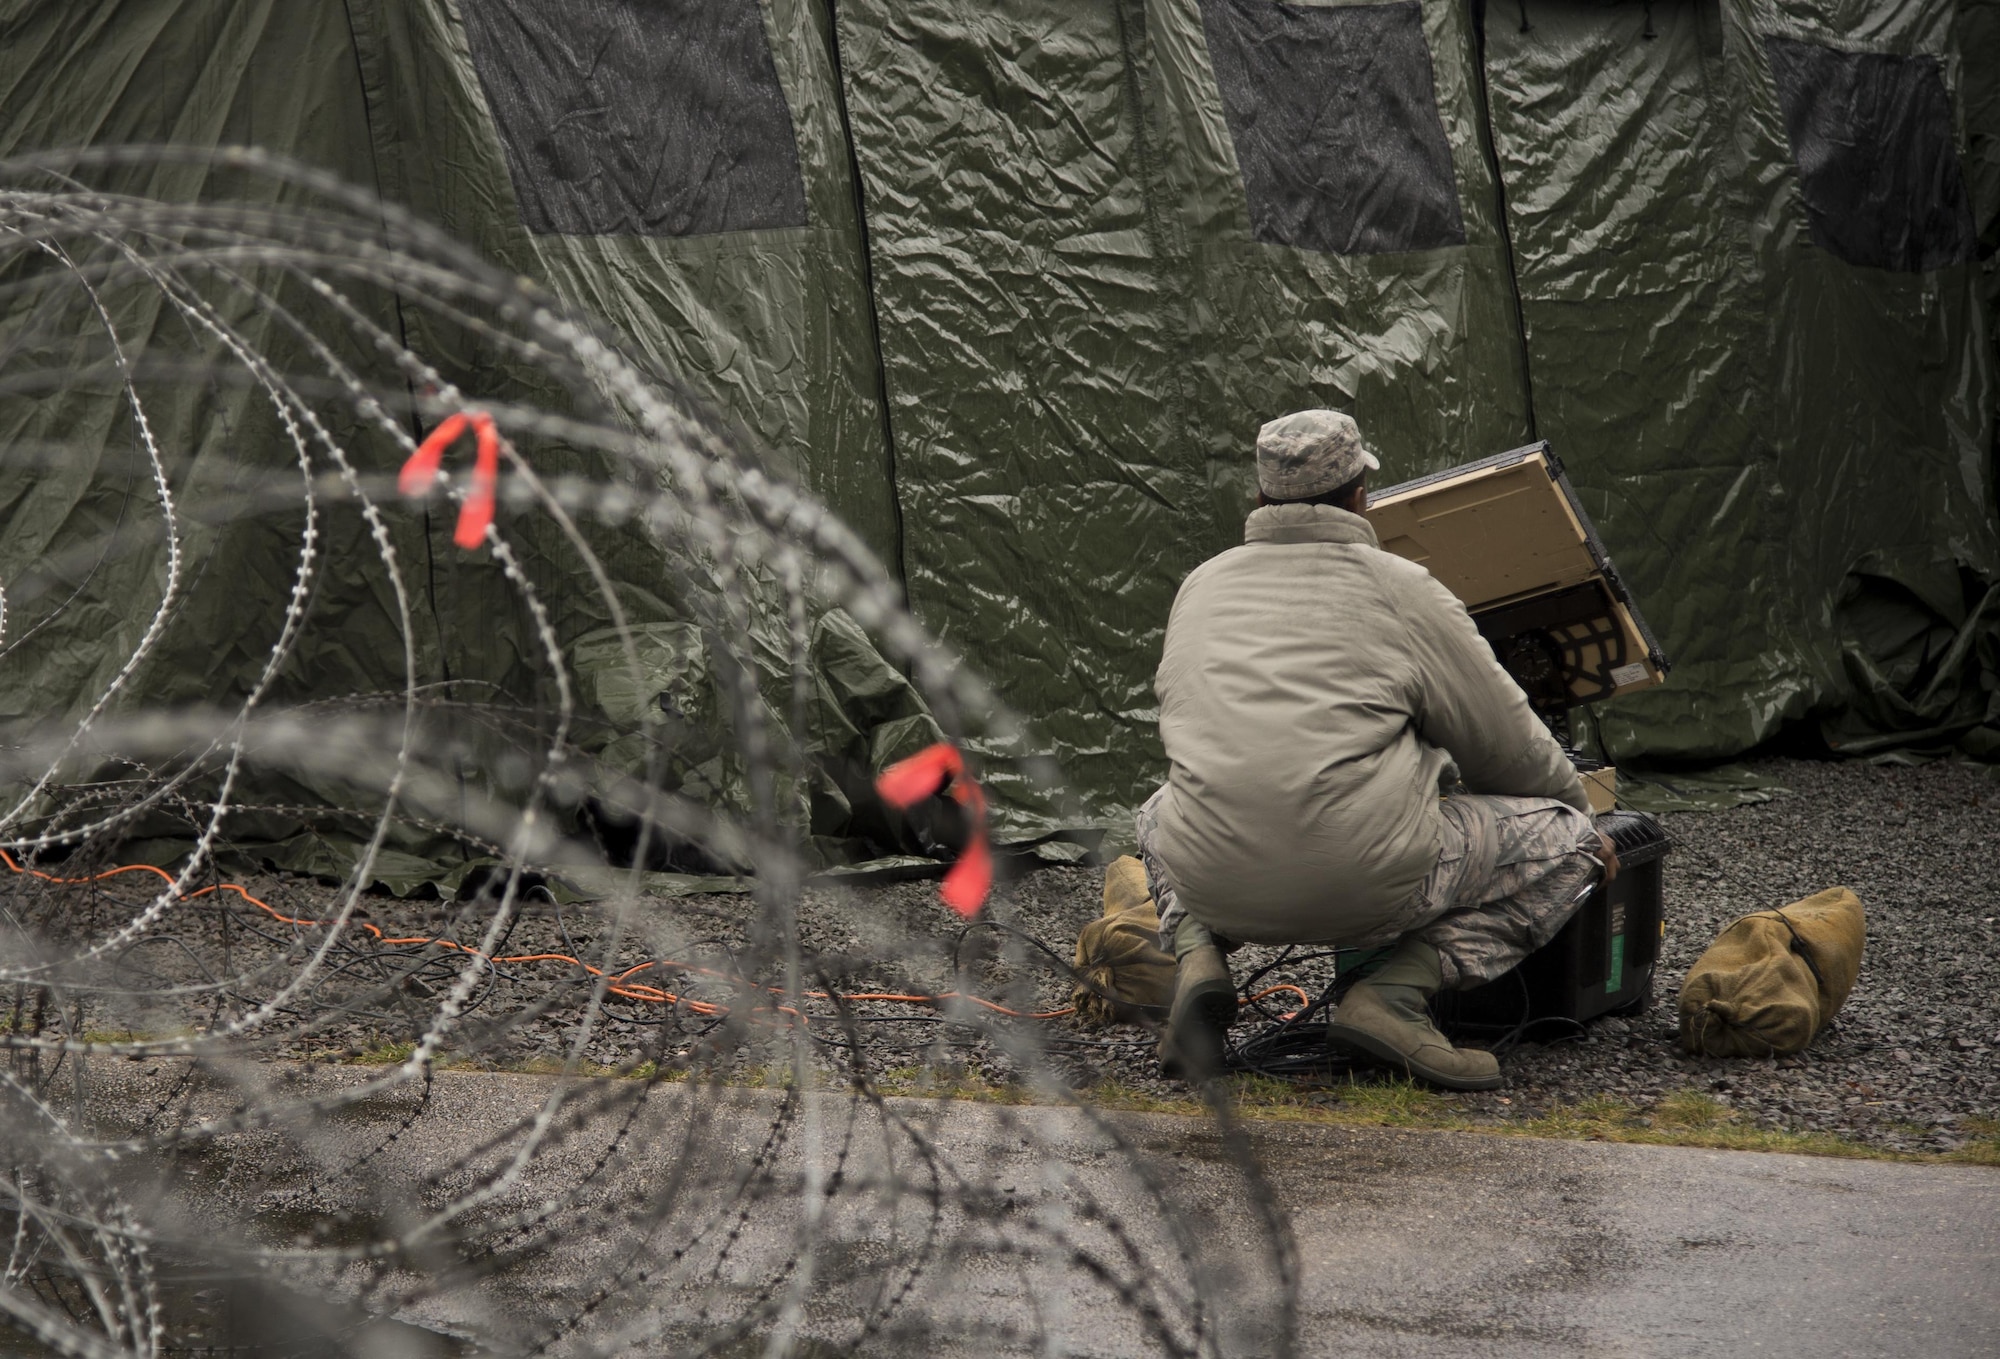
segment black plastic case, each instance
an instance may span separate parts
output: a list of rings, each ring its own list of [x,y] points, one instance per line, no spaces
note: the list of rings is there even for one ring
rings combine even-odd
[[[1548,944],[1505,975],[1476,989],[1438,997],[1440,1024],[1512,1025],[1525,1019],[1562,1018],[1578,1021],[1641,1009],[1649,1001],[1664,928],[1662,874],[1670,843],[1658,820],[1644,812],[1616,811],[1597,817],[1596,826],[1611,837],[1620,858],[1620,873],[1614,882],[1591,891],[1574,916]]]

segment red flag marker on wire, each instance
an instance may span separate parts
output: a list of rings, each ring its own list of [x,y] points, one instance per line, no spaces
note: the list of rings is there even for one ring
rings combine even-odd
[[[942,901],[963,917],[970,918],[978,912],[990,893],[993,877],[993,860],[986,828],[986,805],[982,790],[966,772],[962,755],[948,743],[937,743],[885,769],[876,780],[877,794],[889,805],[901,811],[938,792],[949,781],[950,795],[966,809],[970,818],[970,838],[944,879],[940,891]]]
[[[453,540],[461,549],[477,549],[493,519],[499,464],[499,436],[493,419],[482,411],[454,413],[434,428],[407,459],[399,476],[399,490],[406,496],[421,496],[429,490],[437,477],[444,451],[469,427],[474,431],[476,450],[470,495],[461,509]]]

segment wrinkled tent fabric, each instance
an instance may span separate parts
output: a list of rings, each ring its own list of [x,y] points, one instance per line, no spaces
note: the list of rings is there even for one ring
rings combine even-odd
[[[1966,134],[1965,170],[1970,190],[1989,332],[2000,345],[2000,79],[1989,74],[2000,70],[2000,0],[1958,0],[1955,28],[1959,51],[1958,70],[1969,73],[1988,73],[1983,77],[1962,78],[1957,88]]]
[[[465,28],[443,4],[124,3],[106,6],[0,3],[0,48],[9,54],[0,100],[0,153],[97,143],[260,144],[381,191],[614,324],[636,356],[732,413],[889,560],[896,554],[895,516],[845,147],[816,16],[787,10],[766,34],[764,10],[745,0],[703,35],[717,61],[763,80],[765,101],[745,135],[782,142],[750,175],[700,179],[706,164],[640,164],[644,142],[674,110],[634,127],[592,123],[576,154],[601,161],[583,199],[524,208]],[[40,608],[77,594],[30,646],[6,657],[0,717],[39,720],[87,706],[145,621],[127,602],[157,597],[163,547],[104,555],[104,536],[149,490],[117,391],[94,379],[54,394],[28,393],[0,402],[0,440],[61,440],[69,452],[57,466],[0,469],[0,570],[11,584],[40,574],[56,581]],[[489,556],[454,549],[450,511],[391,515],[396,551],[424,592],[415,650],[420,675],[468,702],[545,703],[532,620]],[[132,703],[207,702],[245,687],[281,614],[294,543],[279,524],[190,530],[186,574],[193,584],[167,650],[126,689]],[[815,696],[806,743],[830,772],[811,798],[813,846],[831,864],[861,853],[851,796],[874,767],[939,738],[915,693],[843,615],[831,614],[814,628]],[[317,620],[278,696],[288,701],[396,690],[402,683],[402,646],[379,581],[339,564],[373,559],[359,522],[331,514],[322,527],[328,571],[312,604]],[[620,648],[602,642],[612,621],[580,562],[549,525],[508,525],[578,677],[580,740],[632,774],[644,761],[618,744],[637,722]],[[240,473],[281,467],[290,456],[267,402],[213,383],[152,412],[177,493],[196,500]],[[639,529],[589,531],[637,634],[649,678],[713,727],[724,707],[654,548]],[[455,378],[475,373],[483,391],[511,381],[522,399],[559,408],[565,397],[532,368],[511,367],[478,341],[363,289],[368,315]],[[265,816],[232,821],[231,837],[284,867],[337,875],[353,860],[341,831]],[[403,829],[378,876],[401,891],[427,878],[451,886],[469,867],[456,846]],[[270,184],[172,167],[103,176],[112,185],[165,196],[277,191]],[[576,48],[537,51],[548,71],[485,72],[494,84],[542,79],[544,100],[587,104]],[[695,733],[685,743],[681,786],[741,805],[740,780]],[[576,7],[571,33],[599,41],[645,7],[603,0]],[[178,351],[157,307],[119,322],[160,358]],[[251,333],[281,368],[310,369],[311,356],[275,326]],[[534,449],[538,471],[606,475],[607,467],[571,450]],[[270,803],[344,805],[342,789],[282,786],[264,790]],[[610,73],[628,87],[677,59],[654,45]],[[771,620],[769,679],[789,684],[781,619]],[[553,235],[535,225],[632,225],[647,234]],[[555,221],[563,214],[629,214],[630,222]],[[483,0],[479,12],[495,24],[520,8]],[[37,610],[24,599],[15,622],[33,627]]]
[[[1494,9],[1485,34],[1491,117],[1507,198],[1539,432],[1560,450],[1602,533],[1676,663],[1672,684],[1605,708],[1597,727],[1614,756],[1723,757],[1772,737],[1786,720],[1820,719],[1833,746],[1862,754],[1884,743],[1958,744],[1985,756],[1998,718],[1989,591],[1998,577],[1993,515],[1993,366],[1953,109],[1975,71],[1954,49],[1951,5],[1913,2],[1858,10],[1800,4],[1610,6],[1530,0],[1524,11]]]
[[[1152,677],[1168,607],[1185,572],[1239,537],[1253,488],[1248,455],[1257,425],[1276,411],[1346,407],[1385,454],[1386,477],[1435,469],[1523,441],[1528,424],[1492,176],[1481,145],[1469,15],[1454,4],[1394,5],[1354,17],[1243,0],[1153,6],[1098,0],[844,0],[838,7],[843,76],[861,176],[904,527],[903,571],[915,610],[1029,715],[1069,779],[1117,832],[1162,775]],[[1304,215],[1246,197],[1244,160],[1264,193],[1340,189],[1344,133],[1304,139],[1283,131],[1367,105],[1374,153],[1408,168],[1380,196],[1354,208]],[[1343,39],[1389,42],[1395,57],[1377,67],[1339,54]],[[1327,76],[1383,82],[1356,95]],[[1325,244],[1352,244],[1372,253],[1330,254]],[[1002,782],[1019,806],[1034,791]],[[1220,85],[1211,50],[1227,51]],[[1294,48],[1294,63],[1259,52]]]
[[[2000,559],[1993,520],[1995,247],[2000,245],[2000,9],[1993,0],[1908,0],[1859,8],[1820,0],[1273,3],[1269,0],[576,0],[558,26],[531,0],[349,0],[342,6],[196,0],[0,0],[0,151],[124,141],[255,142],[374,187],[613,325],[637,354],[717,403],[837,510],[904,577],[915,611],[1028,715],[1078,800],[1062,802],[1005,766],[988,779],[1006,835],[1111,826],[1162,777],[1151,681],[1168,604],[1186,570],[1239,538],[1254,429],[1276,411],[1321,405],[1353,411],[1394,481],[1544,436],[1560,454],[1677,668],[1668,686],[1587,713],[1580,725],[1616,757],[1728,758],[1803,720],[1849,753],[1911,746],[2000,759]],[[0,436],[99,430],[103,454],[40,479],[9,471],[0,570],[45,557],[115,519],[130,484],[110,393],[81,386],[37,407],[0,409]],[[439,580],[425,659],[521,693],[529,654],[493,571],[404,524]],[[95,649],[76,645],[8,662],[8,712],[59,713],[93,690]],[[220,395],[181,411],[182,476],[218,475],[265,417]],[[311,658],[329,693],[366,689],[387,663],[366,646],[382,610],[358,579],[315,605],[354,613],[346,651]],[[242,665],[218,611],[210,654],[165,656],[145,676],[145,702],[216,691]],[[680,621],[637,539],[606,542],[607,566],[639,619]],[[116,602],[158,569],[141,555],[91,578],[74,636],[126,625]],[[285,544],[238,534],[215,542],[207,579],[283,581]],[[447,369],[491,362],[464,335],[410,334]],[[606,627],[577,590],[566,645]],[[195,193],[198,175],[160,171],[148,188]]]
[[[1283,6],[1258,1],[993,7],[933,0],[917,5],[842,4],[844,64],[875,268],[913,601],[1031,712],[1075,779],[1102,799],[1134,800],[1158,777],[1149,681],[1168,601],[1186,567],[1236,540],[1254,423],[1278,409],[1327,404],[1354,410],[1394,481],[1542,434],[1560,451],[1678,666],[1672,684],[1585,717],[1613,757],[1718,758],[1754,747],[1794,719],[1818,719],[1837,750],[1919,744],[1994,752],[1993,351],[1967,226],[1993,234],[1994,191],[1966,191],[1954,108],[1978,69],[1955,52],[1950,6],[1912,2],[1863,16],[1831,7],[1528,3],[1475,28],[1464,6],[1421,6],[1428,72],[1408,59],[1411,6]],[[1316,112],[1395,167],[1358,208]],[[1462,245],[1431,201],[1436,125],[1450,146]],[[1330,30],[1382,60],[1315,68]],[[1396,87],[1355,115],[1354,86],[1372,78]]]
[[[852,180],[821,13],[809,0],[685,0],[667,5],[595,0],[563,5],[560,27],[527,0],[353,0],[349,59],[358,62],[371,139],[368,163],[381,192],[548,286],[567,302],[607,321],[645,358],[709,396],[770,446],[886,561],[897,555],[894,479],[884,438]],[[675,143],[676,130],[707,125],[715,140],[700,157]],[[536,125],[551,115],[574,135],[559,139]]]

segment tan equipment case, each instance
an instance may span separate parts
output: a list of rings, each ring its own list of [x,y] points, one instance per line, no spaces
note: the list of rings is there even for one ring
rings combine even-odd
[[[1384,549],[1423,565],[1464,603],[1505,669],[1522,687],[1536,711],[1567,746],[1569,709],[1661,683],[1670,666],[1605,550],[1559,462],[1544,441],[1371,494],[1367,513]],[[1615,772],[1581,759],[1578,764],[1595,811],[1615,806]]]

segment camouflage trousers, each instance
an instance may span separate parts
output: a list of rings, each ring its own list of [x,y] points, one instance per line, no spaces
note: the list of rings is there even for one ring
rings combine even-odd
[[[1502,975],[1544,944],[1566,923],[1603,872],[1590,816],[1556,800],[1461,793],[1443,798],[1440,859],[1396,918],[1366,936],[1334,941],[1341,947],[1374,948],[1412,934],[1434,946],[1441,957],[1444,989],[1468,989]],[[1178,903],[1167,869],[1156,854],[1161,789],[1134,816],[1140,854],[1159,916],[1162,947],[1177,956],[1216,937]]]

